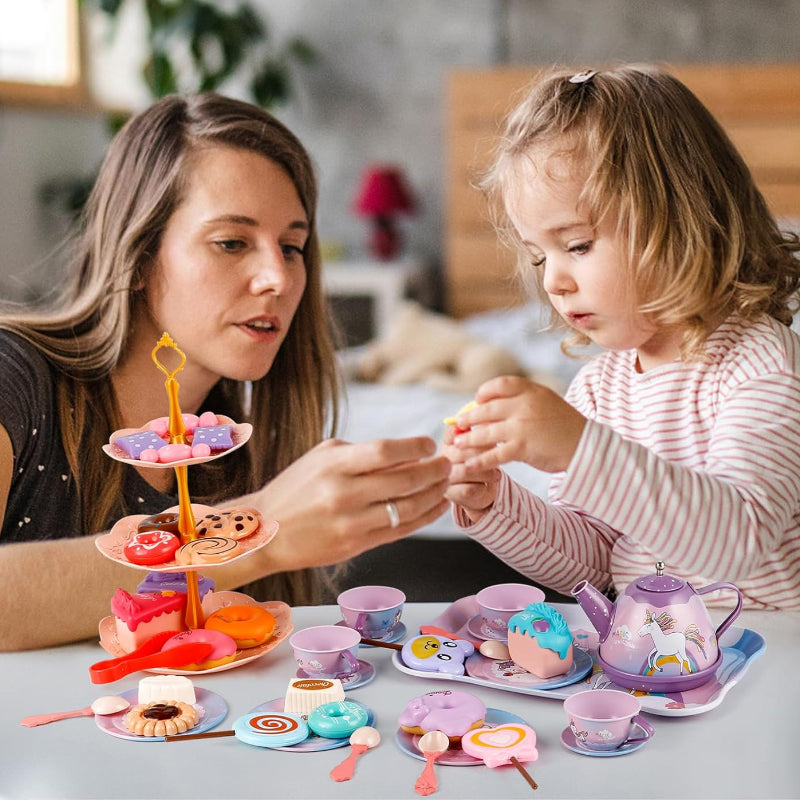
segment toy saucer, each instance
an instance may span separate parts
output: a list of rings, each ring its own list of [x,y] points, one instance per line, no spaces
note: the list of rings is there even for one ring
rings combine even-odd
[[[637,732],[637,736],[642,736],[636,741],[626,743],[616,749],[610,750],[594,750],[584,747],[579,743],[569,725],[561,733],[561,742],[568,749],[581,755],[593,757],[612,757],[624,755],[635,751],[639,749],[649,742],[653,735],[652,729],[648,730],[637,722],[634,722]]]
[[[447,751],[441,754],[436,760],[436,765],[457,766],[475,766],[484,765],[484,761],[465,753],[462,749],[460,743],[451,743]],[[399,727],[395,737],[398,747],[407,754],[417,759],[425,761],[425,757],[420,750],[418,746],[421,735],[409,733]],[[490,727],[510,723],[527,724],[522,718],[512,713],[499,709],[486,707],[485,725]]]
[[[224,719],[227,713],[227,704],[221,696],[211,691],[195,687],[196,702],[195,706],[200,718],[197,725],[183,734],[175,734],[177,736],[201,733],[211,729]],[[135,734],[125,726],[125,717],[130,709],[126,708],[118,713],[110,715],[95,715],[94,719],[98,727],[106,733],[116,737],[133,741],[146,742],[164,742],[165,736],[148,737]],[[138,701],[138,687],[121,692],[119,696],[129,701],[132,705],[136,705]]]
[[[347,691],[365,685],[374,679],[376,673],[373,665],[363,660],[359,659],[359,669],[357,673],[348,677],[341,678],[342,688]],[[295,675],[297,678],[312,679],[317,677],[298,667]]]
[[[377,641],[388,643],[393,643],[404,639],[407,633],[407,627],[400,621],[394,628],[388,636],[384,637],[366,637],[369,638],[373,638]],[[343,619],[338,622],[334,624],[338,625],[336,626],[348,627]],[[374,647],[374,645],[366,644],[361,644],[360,647]]]
[[[507,641],[507,635],[503,636],[489,629],[484,623],[480,614],[476,614],[467,622],[467,630],[473,637],[485,640],[490,640]]]
[[[339,748],[350,744],[349,737],[334,739],[321,737],[312,732],[308,738],[291,746],[274,747],[270,749],[292,752],[312,752]],[[261,712],[284,712],[285,697],[279,697],[258,705],[250,710],[249,714]],[[375,718],[372,709],[357,701],[349,701],[358,703],[368,714],[367,725],[373,725]]]

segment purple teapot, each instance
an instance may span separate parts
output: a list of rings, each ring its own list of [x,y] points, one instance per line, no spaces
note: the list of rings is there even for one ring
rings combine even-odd
[[[732,583],[715,583],[698,590],[684,580],[664,573],[664,563],[659,561],[656,565],[656,572],[632,581],[614,604],[585,580],[578,583],[571,592],[600,635],[598,661],[610,679],[621,687],[655,693],[684,691],[702,685],[713,678],[722,659],[718,639],[740,613],[742,606],[742,594]],[[719,589],[731,590],[737,594],[737,606],[715,630],[700,596]]]

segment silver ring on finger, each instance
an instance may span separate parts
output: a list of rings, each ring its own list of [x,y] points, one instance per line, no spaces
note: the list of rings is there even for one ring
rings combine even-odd
[[[391,501],[385,502],[385,509],[389,518],[389,524],[392,529],[397,528],[400,524],[400,517],[397,505]]]

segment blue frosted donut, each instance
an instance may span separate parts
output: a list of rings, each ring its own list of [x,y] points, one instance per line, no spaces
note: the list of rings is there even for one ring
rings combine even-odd
[[[244,716],[237,719],[234,724],[234,732],[237,738],[246,743],[258,746],[271,748],[289,746],[296,744],[306,739],[310,735],[308,724],[298,715],[281,712],[256,712]]]
[[[319,706],[310,713],[308,719],[308,724],[312,731],[319,736],[336,739],[349,737],[355,730],[368,724],[368,713],[360,704],[350,701],[332,701]]]

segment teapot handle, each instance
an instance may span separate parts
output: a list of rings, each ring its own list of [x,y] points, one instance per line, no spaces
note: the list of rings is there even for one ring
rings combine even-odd
[[[727,582],[720,582],[712,584],[701,589],[695,590],[698,595],[703,595],[716,590],[727,589],[736,592],[737,596],[737,603],[735,608],[721,624],[716,629],[715,634],[718,639],[737,617],[742,609],[743,599],[741,592],[735,585]]]

